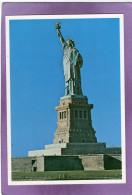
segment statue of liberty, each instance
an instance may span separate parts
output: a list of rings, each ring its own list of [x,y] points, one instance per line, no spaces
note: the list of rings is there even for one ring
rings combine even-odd
[[[83,64],[83,60],[82,57],[79,52],[75,47],[74,41],[73,40],[68,38],[68,39],[65,40],[62,35],[60,31],[61,25],[60,27],[60,23],[57,23],[56,25],[57,33],[60,38],[60,40],[62,44],[62,48],[64,52],[63,62],[63,66],[65,82],[65,96],[70,95],[82,95],[81,83],[81,79],[80,68],[81,68]]]

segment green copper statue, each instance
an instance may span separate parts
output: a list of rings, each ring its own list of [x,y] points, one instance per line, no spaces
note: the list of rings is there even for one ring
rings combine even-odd
[[[60,23],[57,23],[56,25],[57,33],[60,38],[61,44],[62,42],[62,47],[64,52],[63,63],[64,74],[65,82],[65,96],[70,95],[82,95],[81,83],[81,79],[80,68],[81,68],[83,64],[83,60],[82,57],[79,52],[75,47],[74,41],[70,39],[69,38],[65,40],[62,35],[60,31],[61,25],[60,27]]]

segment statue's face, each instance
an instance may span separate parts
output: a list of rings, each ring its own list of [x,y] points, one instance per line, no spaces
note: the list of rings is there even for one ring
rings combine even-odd
[[[67,43],[68,47],[71,47],[72,49],[73,45],[73,44],[71,40],[69,39],[68,38]]]

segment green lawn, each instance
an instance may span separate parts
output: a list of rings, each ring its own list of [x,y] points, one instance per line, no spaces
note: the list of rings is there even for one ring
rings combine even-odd
[[[122,177],[122,170],[101,170],[97,171],[54,171],[36,172],[13,172],[12,175],[12,180],[15,181],[38,181],[55,180],[89,180],[106,179],[121,179]]]

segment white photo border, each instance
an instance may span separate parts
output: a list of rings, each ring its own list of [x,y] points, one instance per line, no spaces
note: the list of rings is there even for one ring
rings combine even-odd
[[[79,15],[81,14],[77,15],[31,15],[11,16],[6,16],[6,68],[6,89],[7,112],[7,152],[8,172],[8,185],[48,185],[67,184],[113,184],[126,183],[126,162],[125,141],[125,82],[124,61],[124,14],[87,14]],[[9,21],[12,20],[24,20],[33,19],[31,20],[38,19],[81,19],[79,18],[83,19],[83,18],[87,19],[92,18],[92,19],[97,18],[119,18],[120,22],[120,77],[121,97],[121,138],[122,158],[122,179],[102,180],[75,180],[55,181],[12,181],[11,168],[11,114],[10,93],[10,38],[9,31],[10,33],[9,25]]]

